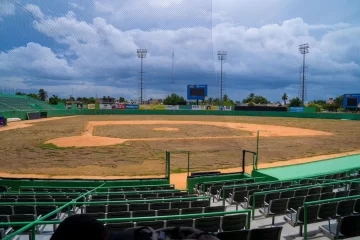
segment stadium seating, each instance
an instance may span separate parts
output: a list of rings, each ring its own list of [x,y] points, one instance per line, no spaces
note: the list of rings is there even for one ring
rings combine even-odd
[[[29,97],[25,96],[9,95],[0,95],[0,111],[14,111],[18,110],[25,111],[31,111],[48,110],[52,110],[57,109],[52,106],[46,103],[36,99]]]

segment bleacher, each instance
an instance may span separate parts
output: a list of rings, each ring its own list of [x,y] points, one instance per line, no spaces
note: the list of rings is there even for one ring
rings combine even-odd
[[[25,96],[11,95],[1,95],[0,93],[0,111],[31,111],[48,110],[52,110],[57,109],[52,106],[46,103],[36,99],[29,97]]]
[[[341,237],[360,237],[359,229],[360,207],[360,172],[333,173],[335,174],[308,179],[295,179],[283,181],[254,182],[253,180],[227,181],[212,183],[206,183],[196,186],[197,193],[191,193],[175,189],[173,184],[158,185],[120,186],[103,187],[104,183],[97,187],[69,187],[69,183],[63,186],[22,186],[16,190],[4,186],[0,187],[0,226],[8,239],[19,235],[23,237],[29,236],[32,240],[40,236],[44,239],[49,238],[58,225],[69,215],[78,214],[88,214],[104,223],[105,227],[112,231],[122,231],[128,228],[140,226],[147,226],[159,231],[164,228],[173,227],[192,227],[212,234],[223,240],[234,239],[302,239],[302,235],[306,238],[311,235],[319,239],[335,239]],[[18,229],[36,220],[36,224],[20,231]],[[299,226],[300,231],[294,229]]]

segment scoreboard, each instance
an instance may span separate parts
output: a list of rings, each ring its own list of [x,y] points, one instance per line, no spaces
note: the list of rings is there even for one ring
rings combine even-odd
[[[187,88],[187,100],[205,100],[207,97],[207,85],[188,85]]]
[[[344,108],[360,108],[360,94],[344,94],[344,100],[343,104]]]

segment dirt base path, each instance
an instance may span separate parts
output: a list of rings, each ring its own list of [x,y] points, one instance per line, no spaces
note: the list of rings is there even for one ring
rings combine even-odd
[[[0,132],[2,131],[6,131],[11,130],[25,128],[33,126],[34,123],[52,121],[61,119],[72,118],[77,116],[66,116],[64,117],[58,117],[46,118],[34,120],[21,121],[17,122],[11,122],[7,124],[9,125],[1,128],[0,127]]]
[[[37,178],[42,179],[88,179],[105,180],[128,179],[133,179],[146,178],[143,176],[108,176],[104,177],[98,176],[83,176],[79,175],[75,176],[53,176],[42,174],[17,174],[1,173],[0,171],[0,177],[9,178],[26,178],[33,179]],[[274,167],[285,166],[304,163],[313,162],[328,159],[359,154],[360,154],[360,150],[355,151],[337,154],[323,155],[305,158],[296,159],[284,161],[280,161],[271,163],[260,163],[258,166],[259,169]],[[175,184],[176,188],[181,189],[186,189],[186,185],[187,173],[171,173],[170,183]],[[240,168],[231,168],[227,169],[218,169],[223,173],[238,172],[243,170]],[[252,170],[253,170],[251,165],[249,165],[245,167],[246,169],[246,173],[251,174]],[[148,178],[159,178],[164,176],[158,175],[149,175],[145,177]]]
[[[122,144],[127,141],[150,141],[173,140],[200,140],[223,139],[233,139],[255,137],[257,131],[261,130],[261,136],[266,137],[307,136],[328,136],[333,134],[327,132],[305,129],[289,127],[269,125],[253,124],[242,123],[220,122],[187,121],[174,121],[154,120],[141,121],[89,121],[85,131],[81,136],[65,137],[53,139],[44,143],[49,144],[53,144],[59,147],[82,147],[105,146],[120,144]],[[93,131],[96,126],[121,125],[170,125],[201,125],[225,127],[236,130],[249,131],[253,136],[230,136],[208,137],[169,138],[148,138],[128,139],[105,137],[93,136]]]

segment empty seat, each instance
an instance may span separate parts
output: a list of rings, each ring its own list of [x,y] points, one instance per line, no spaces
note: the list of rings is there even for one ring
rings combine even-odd
[[[130,204],[129,205],[129,210],[132,211],[144,210],[148,210],[149,208],[149,204],[147,203],[132,203]]]
[[[231,195],[229,194],[233,194],[234,190],[233,188],[223,188],[219,190],[217,194],[217,200],[219,200],[223,199],[224,196],[225,200],[227,198]]]
[[[123,222],[121,223],[107,223],[106,226],[107,229],[114,232],[121,232],[125,230],[126,229],[134,227],[134,223],[132,222]]]
[[[249,198],[245,197],[245,201],[247,202],[242,203],[241,206],[246,209],[252,208],[253,206],[253,199],[254,195],[250,195]],[[265,195],[257,195],[255,198],[255,208],[257,208],[261,207],[264,203]]]
[[[358,182],[351,182],[349,188],[350,190],[355,189],[360,189],[360,183]]]
[[[286,182],[282,182],[281,185],[283,187],[288,187],[292,185],[292,182],[290,181]]]
[[[1,197],[0,202],[9,202],[10,203],[15,202],[18,200],[15,198],[2,198]]]
[[[236,214],[234,215],[227,215],[222,217],[222,223],[221,227],[222,231],[230,231],[243,229],[246,227],[247,215],[245,214]]]
[[[275,199],[279,199],[280,195],[280,192],[276,192],[272,193],[269,193],[265,195],[265,197],[264,202],[269,203],[270,203],[270,201]]]
[[[323,186],[321,189],[321,193],[333,192],[333,187],[334,189],[333,185],[328,185],[330,186]]]
[[[154,210],[165,209],[169,209],[170,207],[170,203],[168,202],[163,202],[157,203],[159,202],[153,202],[155,203],[150,203],[150,209]]]
[[[354,212],[359,213],[360,213],[360,199],[357,199],[354,207]]]
[[[129,210],[128,206],[129,208],[128,204],[109,204],[107,207],[107,211],[110,212],[128,211]]]
[[[289,198],[294,197],[295,191],[293,190],[289,190],[291,191],[285,191],[280,193],[280,197],[279,197],[280,199],[285,198]]]
[[[154,217],[156,213],[156,211],[154,210],[142,210],[138,211],[134,211],[132,212],[132,216],[133,218],[140,217]]]
[[[180,209],[189,208],[190,206],[190,202],[188,201],[184,201],[182,202],[171,202],[171,208],[176,208]]]
[[[250,231],[251,230],[239,230],[235,231],[226,231],[217,233],[217,238],[221,240],[246,240]]]
[[[300,207],[296,210],[292,210],[288,215],[287,213],[284,217],[284,220],[292,226],[294,227],[299,226],[299,235],[302,236],[302,228],[304,220],[304,207]],[[307,222],[310,223],[315,222],[319,219],[318,218],[319,205],[311,205],[307,207]]]
[[[340,191],[335,193],[335,198],[346,197],[349,195],[349,191]]]
[[[335,197],[335,193],[333,192],[326,192],[322,194],[321,193],[320,200],[322,200],[331,199]]]
[[[159,229],[164,228],[164,221],[160,221],[160,220],[158,221],[147,221],[137,222],[136,225],[138,227],[150,227],[155,230]]]
[[[212,206],[208,207],[205,207],[204,209],[204,213],[219,212],[224,212],[225,210],[225,206]]]
[[[166,193],[158,193],[158,197],[172,197],[173,195],[173,193],[172,192],[168,193],[164,192]]]
[[[296,189],[295,192],[295,196],[294,194],[295,197],[302,196],[306,196],[308,193],[308,189]]]
[[[26,205],[22,206],[20,205],[16,205],[13,207],[14,213],[15,214],[27,214],[36,215],[35,207],[33,206]]]
[[[164,216],[175,215],[179,215],[180,213],[179,209],[175,208],[171,209],[161,209],[157,211],[157,216]]]
[[[16,231],[18,230],[29,223],[34,221],[36,220],[36,216],[33,214],[13,214],[15,215],[10,215],[9,218],[10,222],[28,222],[27,224],[21,225],[13,225],[11,226],[14,231]],[[27,232],[29,232],[28,230]]]
[[[261,184],[257,187],[260,189],[265,189],[270,188],[270,184]]]
[[[344,200],[339,202],[337,207],[336,214],[339,216],[344,216],[353,214],[354,210],[354,208],[356,200],[352,199],[350,200]]]
[[[260,213],[265,217],[272,216],[272,225],[276,224],[275,223],[275,216],[280,215],[282,215],[286,213],[287,207],[288,199],[274,199],[270,201],[269,205],[265,205],[264,207],[259,209]]]
[[[174,198],[175,197],[185,196],[189,193],[185,192],[176,192],[174,193],[173,194]]]
[[[333,224],[328,224],[320,226],[319,229],[326,236],[331,239],[335,239],[342,238],[340,239],[350,238],[354,237],[355,240],[355,238],[360,236],[360,215],[353,215],[351,216],[347,216],[343,217],[337,222]]]
[[[252,186],[247,186],[247,190],[249,191],[254,190],[258,190],[259,188],[258,187],[260,186],[256,185],[250,185]]]
[[[8,205],[0,205],[0,215],[11,215],[13,214],[13,210],[12,206]]]
[[[349,196],[353,196],[360,195],[360,189],[352,189],[351,191],[350,189]]]
[[[57,208],[57,206],[53,205],[37,205],[36,208],[36,212],[38,217],[40,216],[44,216],[56,210]],[[47,218],[46,220],[54,219],[58,218],[58,213],[55,213]]]
[[[328,220],[330,218],[334,218],[336,217],[336,213],[338,202],[329,202],[331,203],[326,203],[320,204],[318,215],[319,218],[321,219]]]
[[[157,193],[144,193],[143,192],[142,197],[148,199],[146,198],[153,197],[157,197]]]
[[[320,194],[315,194],[311,195],[307,195],[305,198],[305,202],[309,202],[316,201],[320,199]]]
[[[106,217],[105,213],[86,213],[86,215],[90,216],[96,219],[105,219]]]
[[[220,228],[220,217],[218,216],[214,217],[209,217],[199,218],[195,219],[195,228],[205,232],[218,232],[218,231]]]
[[[18,197],[17,202],[36,202],[36,199],[34,198],[19,198]]]
[[[271,240],[279,240],[281,236],[282,227],[273,227],[269,228],[260,228],[252,229],[249,234],[248,239],[249,240],[258,240],[262,239]]]
[[[85,213],[105,213],[106,211],[106,207],[108,206],[104,205],[87,205],[89,206],[85,206]]]
[[[167,220],[166,223],[166,227],[193,227],[193,219],[174,219],[170,220]]]
[[[40,202],[53,202],[56,200],[52,198],[37,198],[37,200],[35,201]]]
[[[270,189],[271,187],[272,189],[281,187],[281,183],[273,183],[270,185]]]
[[[125,195],[123,194],[109,194],[108,197],[109,201],[122,200],[126,199],[125,198]]]
[[[201,200],[197,201],[191,201],[191,208],[198,207],[205,207],[210,206],[210,202],[207,200]]]
[[[229,202],[231,205],[234,204],[236,205],[236,209],[238,209],[238,205],[244,202],[245,200],[246,195],[247,197],[247,191],[235,191],[234,193],[230,194],[230,198]]]
[[[131,212],[127,211],[121,211],[117,212],[108,212],[107,214],[107,218],[130,218],[130,216]]]
[[[195,208],[189,208],[181,209],[181,213],[182,215],[189,214],[196,214],[203,213],[203,209],[202,207],[199,207]]]
[[[320,187],[316,187],[308,189],[308,195],[320,194],[321,193],[321,189],[323,188]]]

